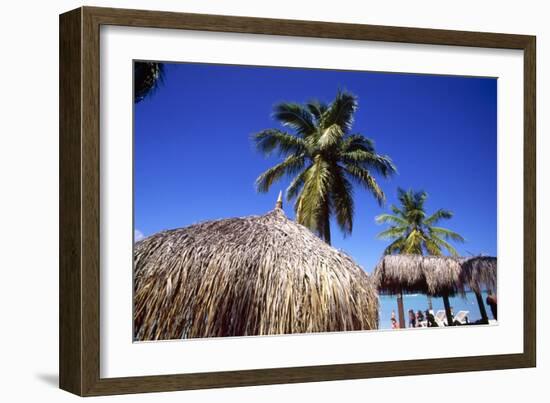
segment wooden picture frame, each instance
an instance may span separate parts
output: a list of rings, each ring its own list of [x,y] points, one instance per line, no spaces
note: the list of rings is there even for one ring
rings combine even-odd
[[[535,146],[536,76],[536,41],[534,36],[317,22],[101,8],[83,7],[60,15],[60,346],[60,388],[82,396],[148,392],[335,380],[532,367],[536,366],[536,215],[536,150]],[[524,50],[524,265],[523,269],[524,289],[523,353],[499,355],[299,367],[116,378],[100,378],[99,251],[100,240],[99,103],[100,83],[99,79],[100,25],[110,25],[309,37],[507,49]]]

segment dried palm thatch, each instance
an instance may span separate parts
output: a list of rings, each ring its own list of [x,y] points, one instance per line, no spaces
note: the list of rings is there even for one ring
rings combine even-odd
[[[434,296],[452,296],[461,291],[459,279],[461,271],[461,261],[457,258],[442,256],[402,255],[386,255],[380,260],[375,269],[374,278],[380,292],[394,295],[401,293],[421,293]]]
[[[477,257],[466,258],[462,260],[461,264],[462,268],[460,276],[460,281],[462,288],[468,287],[475,292],[480,294],[484,288],[487,289],[496,290],[497,286],[497,258],[488,256],[475,256]]]
[[[305,227],[287,219],[279,204],[273,211],[263,216],[254,216],[206,222],[184,228],[160,232],[137,243],[134,252],[135,271],[134,278],[134,335],[137,340],[150,340],[207,337],[281,334],[375,329],[378,325],[378,294],[370,277],[348,256],[323,242]]]

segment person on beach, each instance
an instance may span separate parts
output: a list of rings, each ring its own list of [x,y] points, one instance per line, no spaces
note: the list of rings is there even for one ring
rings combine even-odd
[[[391,318],[391,325],[392,329],[399,329],[399,325],[396,319],[395,311],[393,310],[392,309]]]
[[[421,323],[424,322],[425,318],[423,312],[420,310],[418,310],[416,314],[416,323],[417,327],[421,327]]]
[[[409,316],[409,328],[413,328],[416,327],[416,316],[414,312],[415,311],[411,309],[410,308],[408,312]]]
[[[427,310],[426,312],[427,326],[430,327],[438,327],[438,324],[436,323],[434,315],[432,310]]]
[[[486,302],[489,306],[491,310],[493,316],[496,321],[497,319],[497,297],[491,292],[493,291],[489,289],[488,291],[488,295],[486,299]]]

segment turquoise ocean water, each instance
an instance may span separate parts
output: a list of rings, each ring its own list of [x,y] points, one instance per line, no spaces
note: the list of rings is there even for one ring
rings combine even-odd
[[[457,296],[450,299],[450,303],[455,314],[462,310],[469,311],[469,319],[471,323],[481,318],[477,301],[474,292],[467,292],[465,297]],[[397,301],[395,296],[380,295],[380,318],[379,329],[391,329],[391,313],[393,309],[398,316]],[[408,310],[412,309],[416,312],[419,310],[425,311],[428,307],[428,299],[426,295],[422,294],[404,294],[404,300],[405,320],[408,327]],[[434,313],[440,310],[444,310],[443,299],[433,297],[432,302]],[[486,309],[489,319],[493,319],[490,308],[485,304]],[[485,291],[482,295],[484,302],[487,296]]]

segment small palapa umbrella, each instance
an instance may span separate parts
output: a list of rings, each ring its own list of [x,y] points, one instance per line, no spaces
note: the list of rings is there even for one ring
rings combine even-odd
[[[377,265],[374,272],[375,281],[380,292],[392,295],[397,295],[401,293],[420,293],[443,298],[448,323],[452,325],[453,321],[449,299],[461,290],[459,280],[461,269],[460,261],[456,258],[441,256],[429,256],[403,254],[403,255],[384,255]],[[403,314],[402,301],[399,309],[401,317]]]
[[[377,265],[374,273],[375,281],[380,292],[395,295],[403,292],[408,293],[420,293],[443,298],[448,324],[453,325],[453,319],[450,307],[449,298],[459,293],[464,294],[466,288],[470,288],[476,295],[482,318],[488,324],[488,319],[481,295],[482,287],[496,289],[497,267],[497,258],[481,256],[466,258],[459,258],[444,256],[405,255],[385,255]],[[400,307],[400,315],[403,309]]]
[[[475,293],[483,323],[489,323],[489,321],[482,295],[483,289],[496,290],[497,288],[497,258],[488,256],[474,256],[476,257],[464,258],[461,263],[462,270],[460,276],[460,281],[462,289],[470,288]]]

